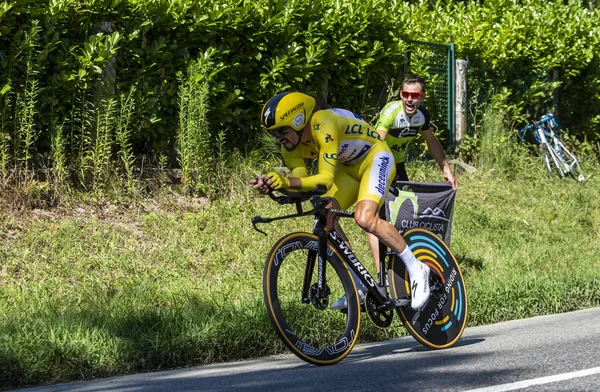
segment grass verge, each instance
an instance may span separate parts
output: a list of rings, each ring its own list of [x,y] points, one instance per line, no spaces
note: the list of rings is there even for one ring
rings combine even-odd
[[[286,208],[251,193],[244,185],[245,178],[239,177],[236,197],[223,202],[171,197],[139,203],[135,210],[111,206],[84,205],[61,209],[3,210],[0,216],[0,388],[11,388],[233,360],[287,352],[269,325],[262,300],[262,271],[264,258],[274,241],[286,232],[310,230],[311,218],[277,222],[263,227],[268,237],[254,231],[249,219],[255,215],[272,216]],[[588,180],[583,183],[548,178],[541,163],[529,170],[506,175],[497,169],[480,169],[473,173],[457,173],[459,184],[453,227],[452,248],[461,265],[468,289],[470,326],[600,305],[600,181],[595,168],[585,168]],[[397,318],[388,330],[377,329],[365,316],[362,325],[360,341],[380,340],[406,334]],[[366,236],[351,222],[344,222],[344,227],[363,263],[370,266]],[[440,181],[439,171],[427,165],[410,165],[409,174],[415,181]]]

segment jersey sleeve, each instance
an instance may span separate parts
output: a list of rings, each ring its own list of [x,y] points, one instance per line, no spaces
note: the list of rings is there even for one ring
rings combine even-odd
[[[397,101],[393,101],[388,103],[381,111],[377,122],[375,128],[376,130],[380,129],[384,129],[388,132],[390,128],[392,128],[397,111],[400,106],[401,102]]]
[[[337,155],[339,147],[339,138],[337,134],[337,128],[335,122],[326,116],[320,116],[315,114],[311,128],[313,138],[319,148],[318,165],[318,170],[316,175],[301,178],[301,190],[306,191],[314,189],[320,184],[325,185],[329,190],[332,186],[335,172],[337,165]]]
[[[299,154],[297,150],[293,151],[288,151],[281,145],[281,153],[285,166],[291,170],[291,177],[295,177],[299,178],[308,176],[308,172],[304,158]]]

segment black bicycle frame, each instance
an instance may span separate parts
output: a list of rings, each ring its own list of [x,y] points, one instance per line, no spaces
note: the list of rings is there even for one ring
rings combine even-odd
[[[252,217],[252,223],[256,231],[267,234],[256,227],[256,223],[268,223],[279,220],[312,215],[316,217],[313,233],[318,237],[318,246],[316,250],[312,250],[308,253],[302,290],[302,303],[310,303],[311,299],[310,291],[313,274],[316,262],[318,268],[316,293],[312,293],[316,299],[324,298],[326,294],[324,290],[326,286],[326,259],[328,248],[328,241],[339,253],[345,262],[368,290],[375,302],[387,308],[397,307],[396,303],[392,301],[378,290],[385,283],[385,257],[380,257],[379,283],[374,279],[341,237],[335,230],[329,231],[325,230],[327,214],[332,211],[342,218],[354,218],[354,213],[343,210],[333,210],[325,208],[331,198],[320,198],[318,194],[322,194],[326,191],[321,189],[317,195],[313,195],[310,200],[315,209],[308,211],[303,211],[301,203],[297,195],[279,196],[268,195],[279,204],[295,204],[297,213],[273,218],[265,218],[258,216]]]
[[[315,224],[314,234],[318,236],[318,253],[313,251],[309,252],[306,266],[302,297],[305,303],[310,302],[308,292],[314,270],[314,265],[317,260],[318,273],[317,278],[317,291],[315,295],[320,298],[323,292],[323,288],[326,284],[326,270],[325,266],[327,247],[328,241],[339,253],[345,262],[351,269],[368,290],[368,291],[379,305],[389,305],[391,301],[378,290],[380,286],[358,259],[335,229],[329,232],[325,230],[326,218],[325,214],[319,214]],[[342,210],[334,210],[335,213],[341,217],[345,217],[350,218],[354,217],[354,213]],[[379,283],[385,282],[385,278],[383,274],[384,268],[384,260],[380,259],[380,270]]]

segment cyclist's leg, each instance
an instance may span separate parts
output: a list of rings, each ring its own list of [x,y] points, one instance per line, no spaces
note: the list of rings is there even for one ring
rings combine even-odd
[[[346,210],[352,206],[356,202],[359,186],[359,181],[350,176],[346,170],[343,167],[336,170],[333,183],[331,187],[323,197],[332,197],[333,201],[326,206],[330,208]],[[335,222],[328,221],[328,229],[334,227],[350,248],[350,245],[344,232],[339,224],[339,218],[334,221]]]
[[[386,249],[385,245],[380,243],[380,241],[374,234],[368,233],[368,241],[370,248],[378,273],[380,272],[380,262],[385,256]],[[404,162],[396,162],[396,174],[395,179],[401,181],[409,181]],[[386,214],[386,209],[390,207],[384,202],[379,211],[379,217],[383,219],[389,220]]]
[[[349,208],[355,203],[358,193],[360,183],[348,173],[345,167],[341,167],[336,170],[333,183],[331,187],[324,197],[333,197],[332,202],[327,205],[327,208],[337,208],[345,210]],[[352,248],[343,230],[339,224],[339,218],[332,220],[328,219],[327,225],[328,229],[334,228],[349,248]],[[361,304],[368,290],[351,269],[351,273],[356,286]],[[345,310],[347,306],[346,296],[344,295],[332,304],[332,308],[339,310]]]
[[[361,182],[357,202],[355,217],[356,223],[367,232],[373,234],[394,252],[399,255],[406,266],[411,280],[412,298],[411,307],[420,308],[426,304],[430,293],[429,280],[429,267],[417,260],[398,231],[387,221],[379,217],[379,208],[383,202],[395,173],[395,168],[392,154],[387,145],[382,144],[374,146],[355,174],[359,176]]]

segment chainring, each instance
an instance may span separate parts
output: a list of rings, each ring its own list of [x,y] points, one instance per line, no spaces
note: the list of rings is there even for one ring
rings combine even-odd
[[[371,319],[377,326],[382,328],[386,328],[390,326],[393,319],[394,310],[380,310],[378,305],[369,292],[365,299],[365,307],[368,314]]]

